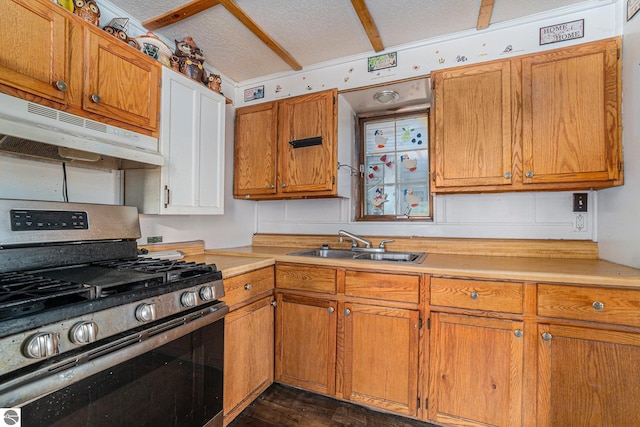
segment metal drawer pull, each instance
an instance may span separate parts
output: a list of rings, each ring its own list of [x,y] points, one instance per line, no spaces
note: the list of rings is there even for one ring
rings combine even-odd
[[[101,97],[97,94],[92,94],[90,97],[91,101],[97,104],[101,102]]]
[[[517,337],[522,337],[523,335],[523,331],[521,329],[517,329],[514,331],[514,335]]]
[[[552,335],[550,333],[546,332],[545,332],[543,333],[542,334],[542,339],[546,341],[548,341],[552,339]]]
[[[512,177],[512,176],[511,172],[506,172],[504,175],[505,179],[511,179]]]
[[[476,291],[472,291],[470,295],[471,298],[475,300],[476,299],[478,299],[478,293]]]
[[[334,313],[335,310],[334,307],[328,307],[328,312],[330,313]]]
[[[346,316],[350,315],[351,314],[351,310],[347,308],[344,312]]]
[[[251,283],[247,283],[246,285],[245,283],[244,289],[248,291],[250,291],[252,289],[252,285]]]
[[[599,301],[594,301],[592,305],[594,309],[599,310],[599,311],[604,309],[604,305],[603,303]]]

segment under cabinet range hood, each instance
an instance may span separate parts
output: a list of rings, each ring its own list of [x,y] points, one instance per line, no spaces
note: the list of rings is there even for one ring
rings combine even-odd
[[[0,152],[12,153],[62,161],[78,160],[87,163],[95,162],[102,157],[125,160],[154,167],[164,165],[164,159],[158,150],[158,139],[150,136],[119,128],[8,95],[0,93]]]

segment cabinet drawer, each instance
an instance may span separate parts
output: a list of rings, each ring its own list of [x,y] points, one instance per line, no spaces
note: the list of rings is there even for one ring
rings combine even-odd
[[[255,296],[273,289],[274,287],[274,274],[272,266],[225,279],[224,280],[225,296],[223,299],[230,307],[247,300]]]
[[[336,294],[336,270],[332,268],[326,268],[313,266],[313,267],[298,265],[276,265],[276,288]]]
[[[523,284],[514,282],[500,282],[432,277],[430,291],[430,299],[431,305],[444,306],[459,308],[492,311],[519,314],[523,313]]]
[[[347,271],[345,275],[345,295],[349,296],[414,303],[419,303],[419,276],[400,275],[354,271]]]
[[[615,289],[564,285],[538,284],[537,292],[538,315],[552,317],[635,326],[640,326],[640,291],[631,289]]]

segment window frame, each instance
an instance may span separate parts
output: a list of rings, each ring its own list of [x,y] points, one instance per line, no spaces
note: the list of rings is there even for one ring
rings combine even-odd
[[[358,162],[359,176],[355,190],[356,198],[355,220],[365,222],[377,221],[386,222],[433,222],[433,196],[431,189],[430,181],[432,160],[430,114],[430,107],[424,108],[399,111],[384,111],[373,114],[359,115],[356,118],[356,149]],[[427,180],[429,211],[429,215],[420,215],[416,216],[408,215],[366,215],[366,181],[364,168],[365,166],[366,143],[365,138],[365,127],[367,123],[388,120],[396,120],[425,114],[427,121],[427,139],[428,167]],[[398,152],[393,150],[394,155]]]

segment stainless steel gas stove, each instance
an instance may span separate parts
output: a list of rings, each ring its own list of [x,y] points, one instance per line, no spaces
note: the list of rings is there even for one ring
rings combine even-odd
[[[20,408],[23,425],[168,425],[185,426],[222,425],[222,389],[224,316],[229,310],[220,299],[224,294],[222,275],[215,265],[138,257],[136,240],[140,237],[137,209],[132,207],[0,199],[0,361],[0,407]],[[147,398],[161,387],[160,397]]]

